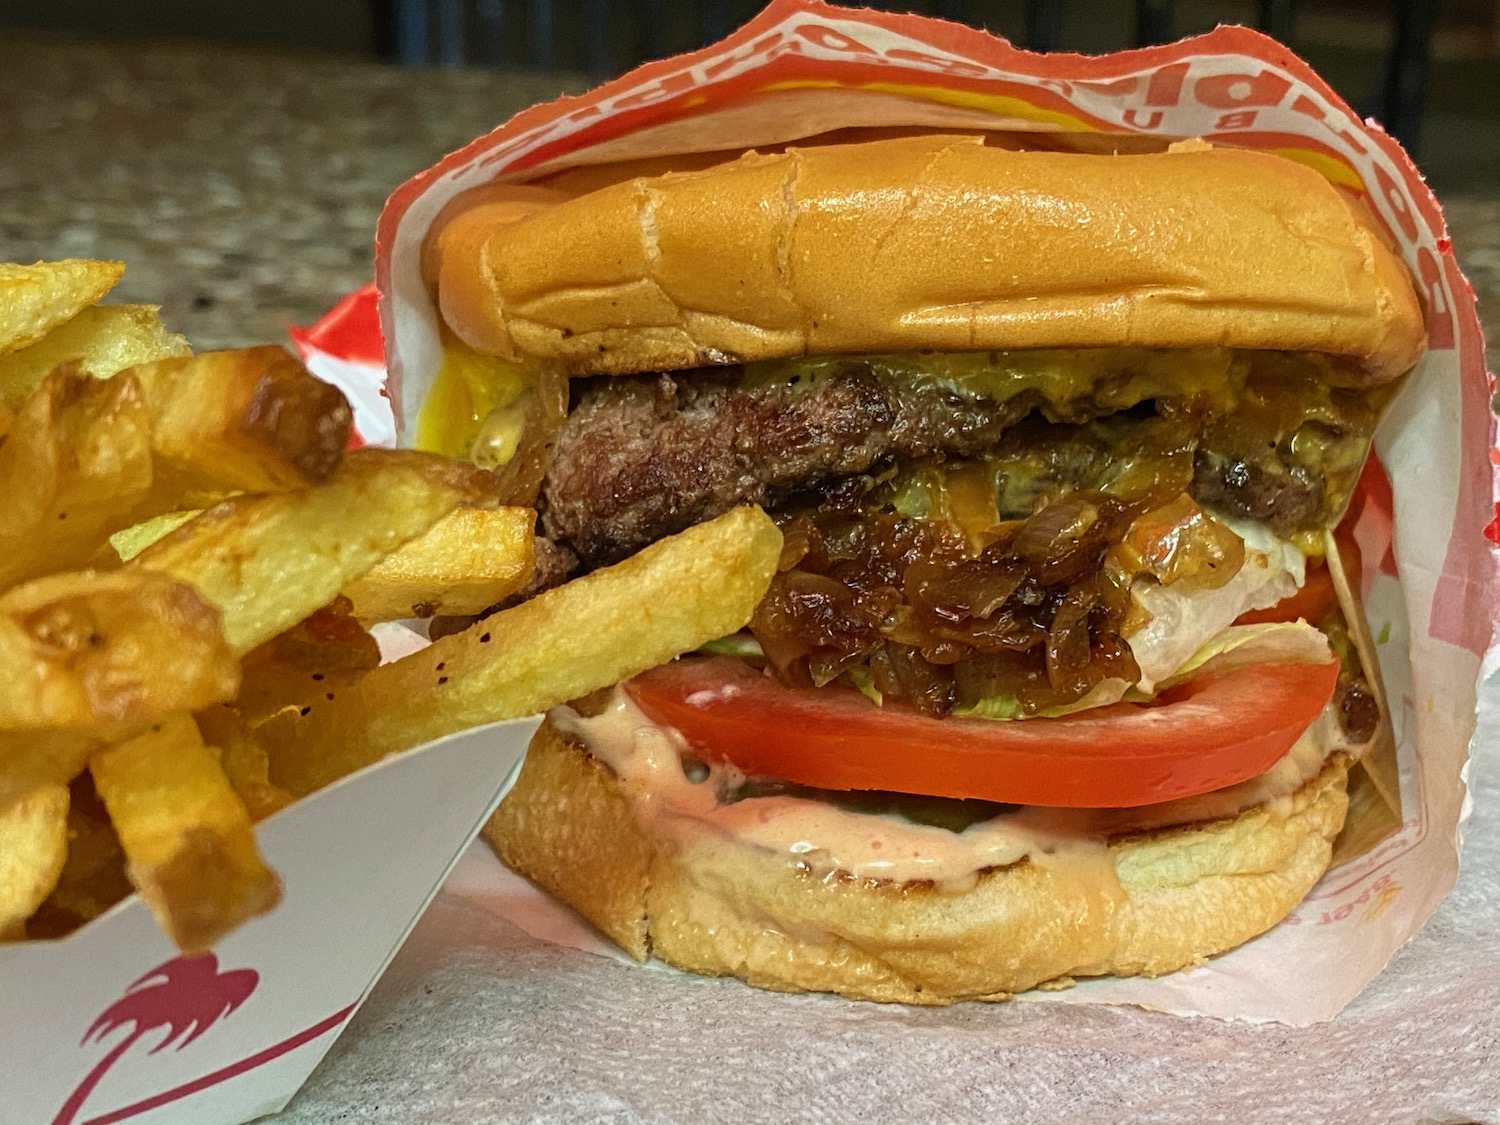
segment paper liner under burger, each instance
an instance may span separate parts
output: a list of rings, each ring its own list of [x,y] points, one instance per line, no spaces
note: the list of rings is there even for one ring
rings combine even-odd
[[[1482,339],[1469,286],[1459,270],[1437,204],[1407,155],[1376,126],[1363,123],[1305,64],[1275,42],[1244,28],[1226,28],[1177,44],[1098,57],[1036,55],[969,28],[921,17],[836,8],[809,0],[777,0],[746,26],[713,47],[642,67],[587,94],[528,109],[400,187],[387,204],[377,231],[377,283],[399,438],[409,443],[415,415],[441,359],[437,314],[421,276],[420,253],[426,230],[445,205],[468,187],[493,181],[523,182],[561,169],[663,155],[738,150],[852,127],[915,126],[1024,133],[1029,144],[1100,151],[1161,147],[1182,136],[1273,151],[1310,166],[1363,202],[1412,271],[1425,305],[1430,346],[1382,423],[1346,527],[1360,547],[1364,570],[1355,583],[1369,624],[1360,651],[1378,655],[1394,749],[1371,760],[1368,793],[1356,786],[1356,814],[1338,864],[1282,926],[1207,965],[1157,980],[1097,980],[1048,999],[1138,1004],[1180,1012],[1304,1023],[1330,1018],[1363,987],[1428,916],[1453,882],[1467,792],[1461,772],[1474,726],[1477,676],[1492,642],[1496,566],[1481,532],[1495,512],[1489,454],[1494,442]],[[1290,971],[1302,982],[1294,995],[1284,985]],[[1389,809],[1398,794],[1400,817],[1394,831]]]

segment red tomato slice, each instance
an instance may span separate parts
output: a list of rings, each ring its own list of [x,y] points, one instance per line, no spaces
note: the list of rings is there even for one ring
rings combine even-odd
[[[1077,807],[1128,807],[1199,794],[1257,776],[1276,762],[1317,716],[1335,689],[1339,664],[1265,663],[1208,674],[1162,693],[1149,704],[1118,704],[1057,718],[1003,721],[968,718],[931,719],[904,705],[879,706],[848,688],[788,689],[738,660],[722,658],[685,658],[628,681],[624,687],[645,714],[659,724],[676,728],[705,761],[732,764],[749,775],[774,777],[819,788],[879,790],[1037,805]]]
[[[1305,583],[1296,593],[1273,606],[1262,609],[1246,611],[1235,620],[1236,625],[1303,620],[1316,625],[1337,606],[1337,595],[1326,560],[1313,558],[1308,560]],[[1340,550],[1349,574],[1353,575],[1356,588],[1362,569],[1361,555],[1356,541],[1341,528],[1336,534]]]
[[[1235,621],[1234,625],[1244,625],[1302,620],[1315,624],[1327,616],[1337,603],[1336,592],[1327,565],[1319,560],[1315,562],[1310,560],[1304,584],[1295,593],[1272,606],[1242,613]]]

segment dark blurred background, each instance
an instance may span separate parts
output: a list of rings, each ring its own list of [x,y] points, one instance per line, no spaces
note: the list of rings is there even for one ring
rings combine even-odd
[[[1205,31],[1225,21],[1270,29],[1312,63],[1358,110],[1376,116],[1418,149],[1424,169],[1439,187],[1500,179],[1500,0],[903,0],[897,7],[963,20],[1029,46],[1094,53]],[[413,64],[471,67],[608,77],[644,59],[671,54],[717,38],[755,13],[761,0],[297,0],[236,0],[231,4],[183,0],[5,0],[0,5],[0,27],[99,37],[186,38],[272,45]]]

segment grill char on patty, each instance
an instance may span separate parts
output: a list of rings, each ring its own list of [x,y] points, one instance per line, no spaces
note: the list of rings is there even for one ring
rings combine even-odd
[[[899,384],[877,379],[870,371],[854,363],[804,385],[743,383],[739,367],[701,369],[686,373],[578,380],[574,406],[560,435],[539,498],[542,533],[590,569],[616,562],[653,542],[746,502],[773,510],[790,499],[832,489],[840,482],[900,462],[929,457],[974,457],[994,448],[1006,431],[1038,407],[1040,398],[1028,391],[1002,403],[932,383]],[[1292,531],[1319,509],[1326,481],[1319,472],[1284,463],[1273,447],[1251,460],[1198,448],[1191,494],[1227,513],[1261,521],[1280,531]],[[1054,440],[1068,442],[1076,428],[1058,424]],[[1090,487],[1082,480],[1066,482],[1073,487]]]
[[[1005,429],[1033,409],[1035,398],[1025,394],[1002,404],[936,387],[892,386],[855,367],[807,385],[738,386],[738,368],[699,370],[680,380],[670,375],[598,378],[582,393],[559,438],[541,494],[542,529],[549,538],[570,548],[588,568],[610,564],[661,538],[749,502],[771,508],[790,495],[819,489],[897,459],[937,455],[974,456],[995,445]]]

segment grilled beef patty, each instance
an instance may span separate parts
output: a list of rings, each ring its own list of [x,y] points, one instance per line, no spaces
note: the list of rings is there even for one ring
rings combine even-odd
[[[588,568],[616,562],[654,541],[749,502],[772,508],[788,496],[820,489],[893,461],[936,455],[974,456],[993,446],[1005,430],[1036,405],[1028,394],[1001,404],[940,387],[895,386],[853,367],[804,387],[786,383],[752,387],[737,385],[738,368],[698,370],[679,380],[671,375],[595,378],[579,398],[559,438],[539,503],[544,534],[574,551]]]
[[[888,467],[920,460],[976,457],[1017,441],[1088,450],[1084,456],[1048,457],[1048,483],[1065,488],[1094,487],[1093,468],[1113,455],[1077,416],[1091,413],[1085,403],[1068,423],[1048,422],[1036,412],[1041,400],[1030,391],[1001,402],[934,383],[893,383],[853,363],[811,383],[745,383],[736,367],[634,377],[604,377],[578,381],[574,406],[560,435],[539,498],[542,534],[574,554],[585,569],[614,563],[654,541],[747,502],[775,510],[795,498],[825,491]],[[1253,452],[1215,450],[1213,428],[1179,417],[1175,430],[1192,461],[1190,495],[1220,510],[1264,523],[1283,533],[1314,525],[1327,506],[1327,481],[1318,464],[1296,459],[1288,439],[1257,442]],[[1135,411],[1155,420],[1149,402]]]

